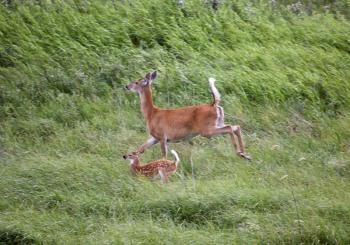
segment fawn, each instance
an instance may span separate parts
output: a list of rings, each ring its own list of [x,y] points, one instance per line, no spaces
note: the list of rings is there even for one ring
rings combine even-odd
[[[129,160],[132,173],[138,175],[142,175],[148,177],[154,177],[160,175],[162,183],[167,183],[169,175],[170,175],[176,172],[180,159],[179,159],[178,155],[175,150],[171,150],[171,154],[172,153],[174,157],[174,161],[172,161],[165,159],[156,160],[148,163],[145,165],[140,165],[139,158],[139,154],[135,152],[123,156],[124,160]]]

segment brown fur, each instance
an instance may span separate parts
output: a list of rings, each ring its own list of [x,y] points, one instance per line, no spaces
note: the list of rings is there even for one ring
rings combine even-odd
[[[145,149],[156,143],[160,142],[162,153],[164,157],[167,155],[167,142],[178,141],[191,138],[198,135],[209,137],[221,134],[230,134],[232,142],[238,155],[248,160],[251,160],[249,156],[245,154],[243,138],[242,139],[241,130],[239,125],[224,125],[223,122],[224,118],[223,109],[219,106],[220,98],[215,96],[212,90],[214,100],[212,104],[205,104],[197,105],[174,109],[163,109],[156,107],[153,103],[151,87],[150,86],[153,79],[157,76],[157,72],[152,73],[149,73],[142,79],[134,81],[127,86],[127,89],[139,93],[141,102],[141,110],[146,120],[149,132],[151,136],[143,145],[138,148],[138,153],[143,153]],[[237,149],[237,144],[235,136],[237,137],[239,149]],[[221,121],[221,125],[217,125],[217,121]]]

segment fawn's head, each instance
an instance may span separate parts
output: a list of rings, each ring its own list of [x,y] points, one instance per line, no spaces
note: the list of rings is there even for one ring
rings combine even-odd
[[[147,87],[150,86],[150,85],[154,79],[155,79],[157,75],[157,71],[152,71],[154,72],[147,73],[142,79],[136,80],[132,82],[128,85],[126,87],[127,90],[140,93]]]
[[[125,160],[129,160],[130,162],[131,163],[132,163],[136,160],[138,160],[139,156],[137,152],[132,152],[130,153],[129,153],[123,156],[123,157]]]

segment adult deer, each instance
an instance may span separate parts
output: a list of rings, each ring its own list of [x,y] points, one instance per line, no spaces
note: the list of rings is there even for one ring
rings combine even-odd
[[[157,70],[146,74],[144,78],[134,81],[125,87],[127,90],[136,92],[140,95],[141,109],[142,113],[146,120],[148,128],[151,137],[142,145],[138,148],[137,152],[142,153],[151,146],[160,142],[163,157],[167,156],[167,142],[175,142],[191,138],[198,135],[209,137],[228,133],[231,137],[232,143],[238,155],[244,159],[251,160],[250,156],[245,153],[241,129],[239,125],[224,125],[224,113],[223,108],[219,106],[220,100],[220,95],[214,84],[216,79],[209,77],[209,86],[212,93],[214,101],[210,104],[205,104],[197,105],[174,109],[165,109],[156,107],[153,102],[151,87],[151,83],[157,77]],[[238,141],[238,146],[237,148],[236,136]]]

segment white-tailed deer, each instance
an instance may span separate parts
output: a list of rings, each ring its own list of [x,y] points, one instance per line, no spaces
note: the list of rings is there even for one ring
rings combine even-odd
[[[157,70],[147,74],[144,78],[134,81],[125,87],[128,90],[133,91],[139,94],[141,102],[141,110],[146,120],[151,137],[142,145],[138,148],[137,153],[143,153],[149,147],[160,142],[163,157],[167,156],[167,142],[174,142],[191,138],[198,135],[209,137],[222,134],[230,134],[232,143],[238,155],[244,159],[251,160],[250,156],[245,153],[244,144],[240,127],[239,125],[224,125],[224,113],[223,108],[219,106],[220,100],[220,95],[214,84],[216,79],[209,77],[209,86],[213,95],[214,101],[210,104],[204,104],[174,109],[165,109],[156,107],[153,103],[151,88],[151,84],[157,75]],[[236,136],[238,140],[238,148],[236,141]]]
[[[137,152],[133,152],[123,156],[124,159],[130,161],[130,165],[132,173],[136,175],[142,175],[148,177],[154,177],[158,175],[161,177],[161,181],[164,183],[168,182],[168,176],[176,172],[180,159],[179,159],[178,155],[175,150],[171,150],[171,154],[172,153],[174,157],[174,161],[172,161],[165,159],[156,160],[148,163],[144,165],[140,165],[139,159],[139,155]]]

